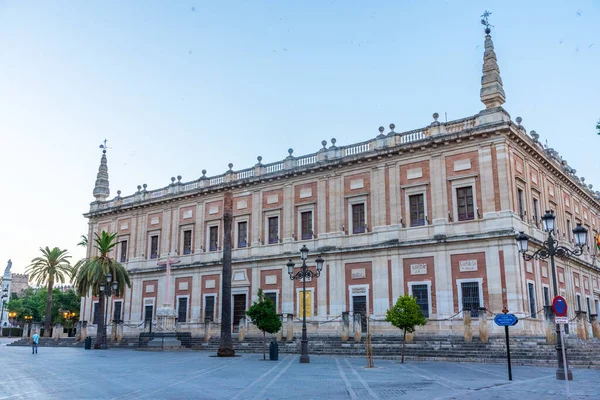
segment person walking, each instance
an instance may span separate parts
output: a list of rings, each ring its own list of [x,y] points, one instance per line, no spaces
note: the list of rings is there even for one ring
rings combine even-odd
[[[37,354],[38,350],[38,344],[40,336],[36,331],[32,336],[32,354]]]

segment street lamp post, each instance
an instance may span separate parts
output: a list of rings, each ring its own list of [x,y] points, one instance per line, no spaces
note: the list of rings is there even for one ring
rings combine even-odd
[[[10,338],[12,334],[12,329],[14,322],[15,317],[16,319],[17,313],[13,311],[8,313],[9,330],[9,334],[8,337]]]
[[[316,272],[311,272],[306,264],[306,260],[308,256],[309,250],[304,244],[300,250],[302,262],[301,270],[294,274],[294,264],[290,258],[289,262],[286,265],[288,269],[288,273],[291,280],[302,280],[303,288],[302,294],[303,296],[303,323],[302,327],[301,350],[300,363],[310,363],[310,359],[308,353],[308,342],[306,326],[306,278],[318,278],[319,277],[323,267],[324,261],[319,255],[315,261],[316,263]]]
[[[579,222],[573,232],[577,248],[572,250],[564,246],[558,245],[553,235],[555,227],[555,216],[553,212],[547,211],[542,218],[544,229],[548,234],[548,238],[543,244],[541,248],[532,253],[528,253],[528,244],[529,236],[521,232],[517,235],[516,239],[519,249],[522,254],[525,261],[529,261],[533,259],[545,259],[550,258],[552,274],[554,297],[559,295],[555,261],[555,256],[565,258],[572,256],[579,256],[583,254],[583,248],[587,241],[587,231]],[[572,372],[568,367],[568,360],[562,356],[562,349],[560,325],[556,324],[557,343],[556,347],[558,363],[558,367],[556,371],[556,379],[561,380],[573,380]],[[565,375],[565,364],[567,368],[567,378]]]
[[[113,294],[116,294],[118,290],[118,282],[116,281],[112,282],[112,274],[108,273],[106,276],[106,284],[102,283],[99,286],[101,300],[104,310],[100,310],[104,313],[99,322],[103,325],[99,328],[100,332],[100,342],[97,348],[102,349],[107,349],[106,337],[107,313],[108,308],[106,302],[107,297],[109,297]]]
[[[0,336],[3,336],[2,332],[2,328],[4,312],[5,303],[8,296],[7,291],[8,293],[8,289],[5,287],[2,292],[1,300],[2,302],[2,309],[0,313]]]

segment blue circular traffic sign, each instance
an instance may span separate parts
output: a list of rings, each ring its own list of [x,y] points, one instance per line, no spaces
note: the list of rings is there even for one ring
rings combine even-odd
[[[565,298],[561,296],[557,296],[553,299],[552,306],[553,310],[556,316],[564,316],[567,314],[568,306],[567,308],[567,303]]]

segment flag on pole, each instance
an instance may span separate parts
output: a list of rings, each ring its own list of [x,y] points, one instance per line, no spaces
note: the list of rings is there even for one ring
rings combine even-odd
[[[598,251],[600,251],[600,233],[597,233],[595,237],[596,241],[596,246]]]

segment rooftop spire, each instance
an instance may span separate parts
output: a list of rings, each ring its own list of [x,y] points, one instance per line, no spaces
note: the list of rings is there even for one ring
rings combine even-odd
[[[97,201],[105,201],[110,194],[109,186],[107,162],[106,154],[107,144],[106,146],[107,140],[105,139],[103,144],[99,146],[103,150],[100,164],[94,189],[93,194]]]
[[[485,32],[486,33],[485,40],[484,62],[483,66],[482,85],[480,92],[481,101],[485,104],[487,110],[488,109],[501,106],[505,101],[505,95],[495,52],[493,43],[490,34],[492,25],[488,23],[488,18],[491,14],[491,12],[485,11],[482,17],[481,23],[486,27]]]

